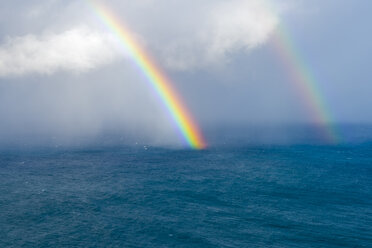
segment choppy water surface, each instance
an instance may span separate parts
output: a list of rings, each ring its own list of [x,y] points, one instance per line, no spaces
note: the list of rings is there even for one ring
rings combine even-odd
[[[32,246],[37,247],[71,247],[75,246],[90,247],[372,247],[372,145],[352,146],[251,146],[235,148],[214,148],[204,151],[176,150],[153,148],[133,148],[113,147],[81,149],[65,149],[22,151],[0,151],[0,247]]]

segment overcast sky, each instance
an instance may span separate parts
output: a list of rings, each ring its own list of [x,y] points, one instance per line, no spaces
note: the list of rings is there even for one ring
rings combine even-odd
[[[271,1],[251,0],[216,0],[192,1],[150,0],[135,1],[129,0],[108,0],[102,2],[126,22],[140,44],[155,57],[159,65],[167,73],[197,121],[204,129],[212,126],[293,123],[310,123],[314,121],[300,95],[290,82],[290,78],[273,48],[273,36],[280,23],[285,23],[301,57],[316,80],[329,112],[335,122],[371,123],[372,87],[372,72],[369,60],[372,53],[372,36],[370,32],[372,2],[368,0],[318,0],[306,1],[284,0]],[[96,136],[106,132],[144,139],[154,143],[173,143],[178,139],[174,127],[163,107],[141,73],[134,65],[132,58],[120,46],[116,38],[95,15],[86,0],[28,0],[2,0],[0,7],[0,139],[5,140],[21,140],[27,137],[53,139]]]

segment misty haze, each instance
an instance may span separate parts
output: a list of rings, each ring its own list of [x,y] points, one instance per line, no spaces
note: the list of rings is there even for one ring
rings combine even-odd
[[[372,190],[372,132],[370,55],[372,51],[370,1],[229,0],[182,1],[158,0],[131,1],[127,0],[47,0],[13,1],[5,0],[0,3],[0,191],[0,247],[331,247],[372,247]]]

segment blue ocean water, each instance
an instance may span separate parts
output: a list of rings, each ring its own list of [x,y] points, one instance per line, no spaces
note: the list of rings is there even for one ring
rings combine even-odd
[[[372,144],[337,146],[311,145],[252,145],[233,147],[216,147],[201,151],[147,147],[127,147],[123,146],[18,150],[4,150],[0,152],[0,247],[306,247],[372,247]]]

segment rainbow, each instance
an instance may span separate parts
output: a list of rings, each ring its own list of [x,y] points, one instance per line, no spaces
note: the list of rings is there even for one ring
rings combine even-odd
[[[94,11],[94,12],[104,24],[117,38],[123,47],[131,56],[133,60],[146,77],[148,82],[159,97],[170,115],[187,144],[192,148],[197,149],[202,149],[206,147],[206,143],[196,123],[182,101],[180,97],[172,86],[170,81],[160,69],[148,53],[136,42],[128,28],[107,8],[94,1],[88,0],[87,1]]]
[[[281,59],[288,74],[298,93],[304,101],[316,125],[322,128],[325,139],[331,143],[336,143],[340,140],[335,128],[332,124],[333,120],[324,102],[322,94],[318,87],[318,83],[296,46],[293,39],[287,30],[283,22],[281,22],[273,36],[273,45],[277,53]]]

